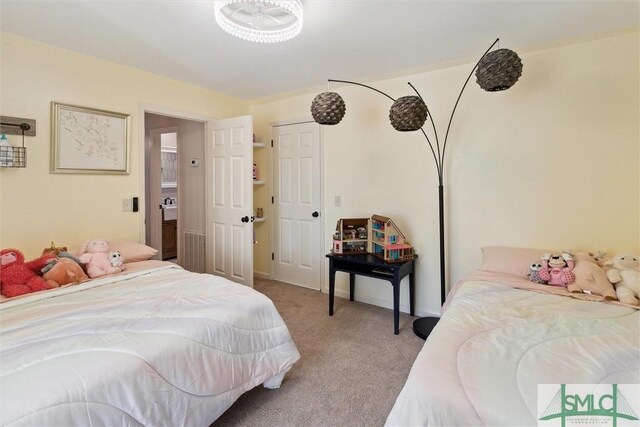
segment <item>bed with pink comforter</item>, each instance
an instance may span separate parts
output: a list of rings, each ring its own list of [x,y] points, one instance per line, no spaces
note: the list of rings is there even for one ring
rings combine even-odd
[[[569,295],[564,289],[531,283],[523,278],[503,274],[478,271],[469,276],[454,288],[447,302],[443,316],[416,359],[405,385],[385,423],[392,426],[438,425],[457,426],[493,425],[498,426],[537,425],[537,384],[574,384],[587,383],[640,384],[640,310],[623,304],[599,302],[600,297],[587,295]]]

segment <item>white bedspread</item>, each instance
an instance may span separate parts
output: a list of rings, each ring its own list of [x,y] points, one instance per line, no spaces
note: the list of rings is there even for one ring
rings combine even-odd
[[[484,425],[507,426],[536,425],[537,384],[611,383],[626,384],[640,382],[640,312],[630,308],[597,302],[583,301],[562,296],[534,292],[485,281],[465,282],[457,291],[447,310],[416,359],[408,378],[387,420],[387,426],[473,426]]]
[[[0,425],[87,425],[207,426],[223,413],[242,393],[262,383],[277,388],[284,375],[300,357],[284,323],[272,302],[265,296],[249,288],[215,276],[195,274],[176,268],[164,267],[92,281],[68,288],[45,292],[2,304],[0,308]]]

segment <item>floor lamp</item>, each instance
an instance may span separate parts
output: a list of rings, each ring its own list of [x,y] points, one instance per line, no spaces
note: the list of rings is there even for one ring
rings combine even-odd
[[[433,117],[424,100],[415,87],[409,81],[409,85],[418,96],[407,96],[396,99],[377,89],[367,85],[351,81],[329,79],[329,82],[338,82],[362,86],[384,95],[393,102],[389,115],[390,122],[394,129],[403,132],[420,130],[426,139],[436,164],[438,178],[440,254],[440,282],[441,305],[445,303],[446,291],[445,243],[444,220],[444,162],[449,132],[456,109],[469,80],[475,71],[478,85],[483,89],[490,92],[507,90],[514,85],[522,74],[522,62],[516,53],[508,49],[491,50],[500,40],[496,39],[475,65],[461,89],[449,119],[444,140],[441,147]],[[315,97],[311,106],[311,112],[315,121],[322,125],[336,125],[343,119],[346,109],[345,102],[337,92],[323,92]],[[439,320],[439,317],[423,317],[415,320],[413,324],[414,333],[425,340]],[[423,128],[428,118],[431,122],[435,146]]]

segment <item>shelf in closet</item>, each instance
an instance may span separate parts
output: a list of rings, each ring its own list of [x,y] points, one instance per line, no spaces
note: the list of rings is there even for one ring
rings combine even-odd
[[[265,148],[267,146],[266,143],[258,143],[254,142],[253,144],[253,148],[255,149],[260,148]]]
[[[255,218],[253,222],[256,223],[262,223],[266,221],[268,219],[264,217],[261,218]]]
[[[254,180],[253,183],[254,186],[264,185],[267,182],[264,180]]]

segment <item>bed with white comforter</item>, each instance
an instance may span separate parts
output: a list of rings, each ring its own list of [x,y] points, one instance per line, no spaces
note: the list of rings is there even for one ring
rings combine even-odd
[[[511,279],[499,274],[477,273],[457,287],[445,313],[420,352],[386,423],[392,426],[508,426],[537,425],[537,384],[562,384],[599,383],[640,384],[640,312],[630,307],[576,299],[565,296],[540,292],[545,285],[534,285],[524,279]]]
[[[179,268],[156,264],[155,268],[95,280],[71,287],[33,294],[0,304],[0,425],[182,425],[207,426],[223,413],[244,392],[260,384],[273,388],[278,387],[285,374],[299,358],[299,354],[282,319],[271,301],[265,296],[249,288],[215,276],[191,273]]]

